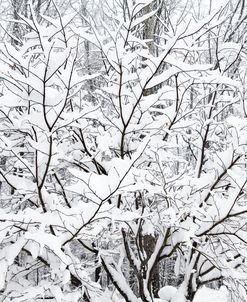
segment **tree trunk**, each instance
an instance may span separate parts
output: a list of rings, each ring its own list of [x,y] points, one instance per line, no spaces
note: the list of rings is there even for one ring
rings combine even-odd
[[[154,55],[155,57],[156,53],[156,50],[154,42],[154,37],[157,20],[156,14],[146,20],[144,27],[143,36],[144,39],[148,40],[147,44],[149,49],[150,54]],[[159,261],[154,267],[151,272],[150,275],[150,279],[148,283],[148,288],[150,293],[152,293],[153,297],[158,298],[158,292],[160,288],[160,278]],[[144,248],[147,254],[148,258],[153,254],[156,242],[156,240],[155,236],[151,235],[144,235]],[[155,9],[155,5],[156,4],[152,3],[150,5],[146,6],[144,10],[144,14],[150,13],[151,11]],[[154,93],[154,88],[150,88],[152,89],[146,89],[143,94],[145,97]]]
[[[160,288],[160,271],[159,262],[157,262],[153,268],[150,273],[150,278],[148,284],[148,288],[150,293],[152,293],[154,298],[158,298],[158,292]],[[147,254],[148,258],[153,254],[156,244],[156,237],[152,235],[145,235],[144,238],[144,248]]]

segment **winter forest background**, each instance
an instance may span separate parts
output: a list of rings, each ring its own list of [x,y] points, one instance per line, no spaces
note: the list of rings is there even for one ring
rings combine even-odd
[[[0,301],[26,302],[39,301],[78,302],[166,302],[247,302],[247,296],[247,86],[247,5],[244,0],[38,0],[2,0],[0,6]]]

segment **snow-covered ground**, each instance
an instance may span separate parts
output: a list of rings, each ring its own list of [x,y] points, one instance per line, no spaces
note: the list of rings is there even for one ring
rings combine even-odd
[[[219,290],[215,290],[204,287],[198,291],[195,297],[193,302],[230,302],[229,295],[227,291],[224,287]]]
[[[203,287],[197,293],[195,297],[193,302],[230,302],[230,300],[229,295],[227,291],[224,287],[219,290],[214,290],[209,288]],[[97,296],[92,300],[95,302],[124,302],[125,300],[117,295],[112,293],[109,291],[104,294],[104,297],[97,297]],[[162,299],[161,298],[155,299],[155,302],[170,302],[173,294],[175,293],[173,287],[169,286],[161,289],[161,297],[162,295],[163,299],[165,295],[168,300]],[[55,302],[55,299],[48,299],[50,300],[46,300],[46,301]],[[37,301],[44,301],[42,300],[41,299]],[[140,301],[142,300],[137,299]],[[166,294],[165,292],[166,289]]]

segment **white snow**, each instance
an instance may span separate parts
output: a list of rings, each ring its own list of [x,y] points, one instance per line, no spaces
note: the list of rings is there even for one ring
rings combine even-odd
[[[219,290],[216,290],[205,287],[199,289],[195,296],[194,301],[192,302],[230,302],[229,295],[227,291],[224,287]]]
[[[177,288],[176,288],[172,286],[165,286],[161,288],[158,293],[159,296],[162,300],[171,301],[173,297],[174,297],[177,292]]]

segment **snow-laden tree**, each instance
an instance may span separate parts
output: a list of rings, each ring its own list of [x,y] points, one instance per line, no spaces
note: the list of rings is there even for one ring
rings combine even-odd
[[[21,15],[30,31],[25,37],[22,45],[17,48],[12,47],[10,43],[1,43],[1,76],[4,83],[3,95],[1,99],[1,157],[6,158],[6,162],[1,171],[2,180],[9,185],[10,193],[2,196],[1,201],[1,284],[1,295],[5,301],[14,300],[30,301],[43,296],[55,296],[58,301],[62,297],[68,301],[76,301],[85,294],[86,288],[90,291],[92,284],[84,268],[80,258],[71,252],[68,242],[73,238],[75,230],[84,224],[89,224],[93,218],[96,205],[87,210],[89,203],[65,191],[64,186],[70,182],[67,166],[78,165],[80,151],[70,131],[76,125],[80,129],[83,119],[89,128],[93,121],[88,122],[87,115],[94,111],[95,107],[89,103],[83,103],[82,97],[87,93],[81,90],[86,80],[96,77],[95,75],[83,76],[77,68],[80,58],[78,54],[80,42],[74,35],[69,24],[75,15],[68,15],[63,21],[58,13],[57,20],[43,16],[43,27],[38,24],[33,7],[29,5],[30,20]],[[37,278],[31,274],[35,269],[37,273]]]
[[[146,9],[152,1],[142,1],[132,5],[130,0],[124,19],[116,5],[104,15],[108,18],[99,26],[91,17],[85,17],[88,27],[78,28],[75,14],[62,17],[55,5],[57,19],[42,15],[41,25],[37,20],[34,10],[29,3],[29,18],[21,16],[30,30],[20,45],[14,47],[8,42],[1,44],[0,69],[4,94],[0,97],[1,107],[1,157],[5,157],[5,165],[0,169],[1,179],[10,190],[1,193],[0,231],[0,291],[4,301],[37,301],[41,298],[50,297],[57,301],[96,301],[103,298],[110,302],[120,298],[126,301],[153,301],[160,285],[154,277],[161,262],[175,256],[174,273],[183,280],[172,302],[192,301],[199,287],[217,279],[238,292],[238,300],[246,301],[246,181],[246,117],[244,113],[245,67],[244,37],[235,43],[223,39],[229,18],[227,6],[220,7],[201,20],[188,21],[181,15],[176,24],[166,23],[166,29],[156,40],[156,53],[150,50],[150,41],[140,34],[143,24],[157,12]],[[88,44],[100,69],[94,74],[81,67],[85,40]],[[107,288],[98,281],[106,274],[112,285]],[[234,71],[234,66],[238,66],[238,72]]]
[[[105,126],[106,134],[98,137],[96,149],[103,150],[100,161],[116,155],[125,160],[131,160],[140,144],[146,144],[144,152],[135,165],[135,185],[131,188],[132,196],[127,188],[118,198],[117,207],[122,210],[129,209],[143,216],[127,226],[118,226],[122,233],[116,237],[117,246],[122,235],[126,257],[139,285],[139,294],[143,301],[152,299],[152,275],[158,262],[170,256],[175,252],[177,256],[176,271],[180,267],[185,279],[178,293],[178,301],[182,301],[182,295],[191,301],[197,289],[203,284],[225,278],[225,270],[238,268],[245,255],[231,249],[235,246],[228,243],[237,240],[236,244],[244,244],[244,238],[235,234],[245,227],[244,215],[245,209],[235,212],[244,197],[246,178],[244,151],[245,139],[245,124],[242,112],[242,104],[239,108],[233,104],[239,104],[240,100],[238,93],[242,90],[240,75],[233,75],[230,69],[241,60],[245,60],[242,50],[244,40],[237,44],[231,44],[219,38],[224,31],[229,18],[227,7],[223,7],[206,17],[200,22],[192,22],[188,25],[184,21],[159,37],[159,55],[155,58],[149,50],[149,41],[138,40],[141,25],[156,12],[142,15],[142,6],[138,4],[131,10],[129,22],[122,24],[120,17],[115,19],[116,29],[114,31],[114,17],[117,13],[111,15],[112,28],[107,25],[104,29],[105,37],[93,27],[91,37],[86,34],[80,34],[97,47],[103,56],[106,69],[106,87],[95,90],[104,105],[101,110],[104,117],[98,118]],[[126,299],[131,299],[121,287],[126,277],[116,280],[114,274],[120,273],[115,259],[102,256],[101,261],[115,285]],[[155,238],[155,246],[148,245],[147,234]],[[222,257],[230,265],[223,267],[216,256]],[[230,175],[235,170],[240,174],[238,181]],[[229,113],[239,114],[240,120],[229,117]],[[233,258],[223,254],[229,250]],[[145,92],[151,89],[157,92],[150,94]],[[141,182],[144,187],[140,190],[137,186]],[[228,232],[229,225],[234,228]],[[208,37],[212,41],[208,45]]]

